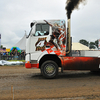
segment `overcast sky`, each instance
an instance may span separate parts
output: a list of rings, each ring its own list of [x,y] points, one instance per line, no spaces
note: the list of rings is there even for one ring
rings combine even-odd
[[[0,26],[1,40],[1,44],[6,47],[9,48],[10,48],[18,42],[24,35],[26,30],[27,35],[29,34],[30,28],[30,24],[33,20],[54,19],[62,19],[66,20],[66,25],[67,23],[66,11],[65,8],[66,4],[66,0],[0,0]],[[90,42],[90,41],[94,41],[100,38],[100,0],[87,0],[87,1],[86,5],[81,4],[78,10],[74,10],[71,16],[71,34],[73,42],[77,42],[81,39],[85,39]]]

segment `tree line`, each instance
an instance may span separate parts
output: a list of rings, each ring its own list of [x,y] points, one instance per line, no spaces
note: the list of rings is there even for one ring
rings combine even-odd
[[[79,44],[80,43],[89,47],[89,49],[98,49],[98,47],[99,41],[97,40],[93,42],[90,42],[84,39],[80,39],[82,40],[79,40]]]

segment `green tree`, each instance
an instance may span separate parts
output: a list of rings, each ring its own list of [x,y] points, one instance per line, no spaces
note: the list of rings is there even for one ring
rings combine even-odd
[[[89,45],[90,50],[91,49],[95,49],[96,47],[95,42],[90,42]]]
[[[0,48],[3,48],[3,46],[2,44]]]
[[[80,43],[87,46],[91,49],[94,49],[98,48],[98,42],[100,41],[96,40],[95,42],[90,42],[90,44],[87,40],[81,39],[80,41],[79,39],[79,43]]]
[[[79,43],[83,44],[84,45],[89,46],[89,42],[87,40],[82,39],[78,41],[80,42]]]
[[[95,46],[98,48],[99,41],[97,39],[95,42]]]

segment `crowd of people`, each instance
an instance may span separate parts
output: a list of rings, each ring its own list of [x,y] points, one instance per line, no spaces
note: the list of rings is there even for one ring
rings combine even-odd
[[[17,50],[13,50],[10,52],[5,52],[7,51],[3,52],[0,52],[0,60],[25,60],[25,51],[18,52]]]

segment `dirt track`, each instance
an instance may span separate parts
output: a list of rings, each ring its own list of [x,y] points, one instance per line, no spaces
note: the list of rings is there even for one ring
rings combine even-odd
[[[45,100],[67,100],[100,100],[100,74],[98,73],[94,74],[88,71],[67,71],[62,74],[63,73],[59,73],[58,77],[55,79],[44,79],[41,75],[39,70],[37,69],[27,69],[23,66],[0,66],[0,100],[42,100],[40,99]]]

